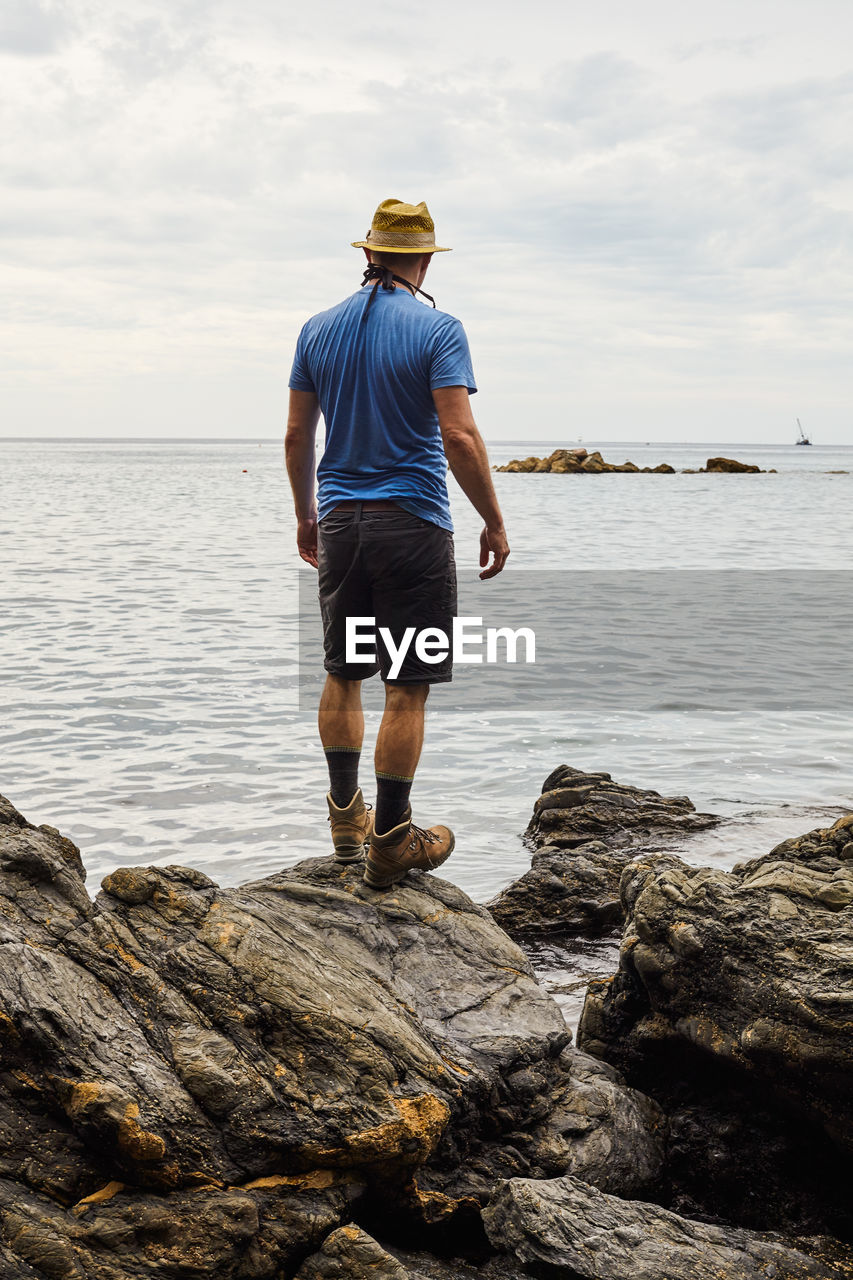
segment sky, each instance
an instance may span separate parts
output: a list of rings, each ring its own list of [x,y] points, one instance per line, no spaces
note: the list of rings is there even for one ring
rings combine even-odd
[[[376,205],[386,197],[428,202],[440,242],[455,249],[434,259],[425,287],[466,326],[480,390],[473,407],[486,440],[614,440],[794,442],[797,416],[818,444],[853,444],[853,7],[848,0],[722,0],[702,6],[668,0],[467,4],[374,0],[369,5],[271,0],[1,0],[0,28],[0,436],[276,437],[283,431],[291,353],[302,322],[358,287],[363,258],[349,243],[364,236]]]

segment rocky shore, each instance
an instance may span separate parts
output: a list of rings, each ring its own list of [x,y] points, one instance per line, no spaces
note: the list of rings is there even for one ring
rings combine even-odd
[[[546,457],[529,456],[525,459],[514,459],[505,465],[494,467],[495,471],[513,473],[592,474],[608,473],[675,474],[677,469],[665,462],[653,467],[640,467],[629,461],[619,464],[606,462],[599,451],[590,453],[584,448],[558,449]],[[723,457],[708,458],[704,468],[682,470],[682,474],[727,473],[756,473],[765,474],[758,466]],[[776,474],[774,468],[766,474]]]
[[[725,873],[692,867],[665,851],[670,841],[717,822],[682,797],[668,798],[563,766],[548,778],[531,820],[532,870],[486,910],[445,880],[417,873],[384,894],[365,889],[358,869],[318,858],[239,888],[220,889],[205,874],[182,867],[121,868],[90,899],[78,849],[50,826],[34,827],[5,800],[0,805],[0,1273],[5,1280],[217,1277],[223,1280],[463,1280],[553,1276],[602,1280],[851,1276],[850,1012],[853,1002],[853,816]],[[545,935],[573,941],[621,930],[618,971],[589,991],[577,1046],[519,942]]]

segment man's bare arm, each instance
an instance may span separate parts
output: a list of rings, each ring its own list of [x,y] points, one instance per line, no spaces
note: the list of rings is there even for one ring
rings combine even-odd
[[[285,461],[293,495],[297,524],[297,545],[300,557],[315,568],[318,568],[317,547],[317,512],[315,494],[315,451],[316,433],[320,412],[317,396],[312,392],[291,390],[285,444]]]
[[[501,571],[510,552],[503,524],[503,519],[494,489],[485,446],[471,411],[469,394],[466,387],[435,388],[432,393],[438,416],[445,452],[450,469],[461,488],[485,522],[480,541],[480,578],[491,578]],[[490,552],[493,559],[489,565]]]

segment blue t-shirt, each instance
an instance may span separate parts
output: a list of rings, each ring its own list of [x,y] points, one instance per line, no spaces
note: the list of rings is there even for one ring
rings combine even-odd
[[[402,287],[389,291],[378,288],[367,318],[362,320],[373,286],[366,286],[336,306],[309,319],[299,335],[289,385],[292,389],[317,393],[326,428],[325,449],[318,468],[318,506],[321,519],[340,501],[356,499],[392,499],[405,509],[448,530],[453,530],[446,484],[446,463],[432,389],[464,385],[470,393],[476,392],[466,334],[458,319],[423,304]]]

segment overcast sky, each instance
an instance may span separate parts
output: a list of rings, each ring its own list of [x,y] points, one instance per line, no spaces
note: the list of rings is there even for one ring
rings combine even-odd
[[[720,0],[701,6],[666,0],[452,3],[243,0],[3,0],[0,9],[0,268],[0,434],[274,436],[282,430],[292,346],[302,321],[358,287],[361,257],[348,243],[363,236],[380,199],[428,200],[441,242],[455,250],[434,260],[426,286],[467,328],[480,392],[473,405],[486,439],[793,441],[797,415],[819,444],[853,443],[853,11],[850,0]]]

